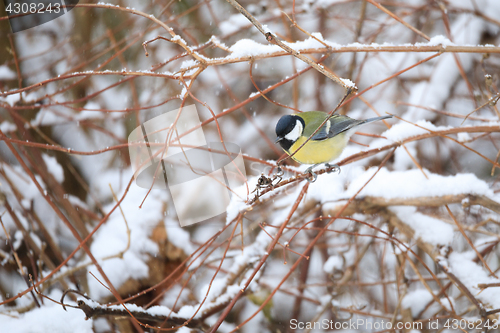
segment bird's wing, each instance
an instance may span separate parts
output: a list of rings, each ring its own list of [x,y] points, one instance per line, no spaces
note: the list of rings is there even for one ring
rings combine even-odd
[[[345,131],[346,131],[365,121],[362,121],[353,119],[346,116],[339,115],[335,115],[331,117],[311,139],[317,141],[324,140],[328,138],[331,138]],[[315,125],[319,127],[319,124]]]

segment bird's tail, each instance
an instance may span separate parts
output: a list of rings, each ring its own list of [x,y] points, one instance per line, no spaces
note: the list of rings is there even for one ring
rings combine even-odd
[[[363,123],[367,123],[380,120],[391,118],[394,116],[391,115],[383,115],[385,116],[376,117],[367,119],[363,121]]]

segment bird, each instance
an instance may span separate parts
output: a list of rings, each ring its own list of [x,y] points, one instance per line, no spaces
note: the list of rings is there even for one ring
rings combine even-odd
[[[388,115],[361,120],[356,120],[344,115],[333,115],[326,122],[311,138],[300,150],[296,151],[318,128],[330,115],[321,111],[309,111],[296,114],[282,116],[277,123],[275,130],[277,137],[276,143],[278,143],[289,156],[298,151],[290,158],[302,164],[312,164],[312,166],[306,169],[304,173],[311,173],[315,181],[316,176],[312,171],[313,168],[324,163],[327,168],[334,168],[329,171],[340,170],[339,165],[331,165],[328,163],[339,157],[346,146],[349,139],[359,126],[379,120],[391,118],[393,115]]]

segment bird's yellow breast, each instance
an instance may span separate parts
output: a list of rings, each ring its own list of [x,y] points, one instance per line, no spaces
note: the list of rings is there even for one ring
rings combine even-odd
[[[339,156],[347,144],[347,139],[345,135],[341,134],[331,138],[319,141],[311,140],[295,154],[292,158],[302,164],[315,164],[326,163],[331,161]],[[287,152],[290,155],[295,151],[306,141],[307,137],[301,136],[290,148]]]

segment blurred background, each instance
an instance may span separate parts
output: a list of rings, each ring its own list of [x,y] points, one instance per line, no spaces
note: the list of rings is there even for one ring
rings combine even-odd
[[[343,87],[268,41],[252,24],[227,1],[116,0],[108,4],[83,1],[66,14],[39,26],[12,34],[5,7],[0,6],[0,212],[3,230],[0,234],[0,324],[19,332],[30,332],[34,324],[48,332],[47,321],[54,325],[51,331],[112,332],[156,331],[116,316],[96,316],[86,321],[82,309],[64,309],[58,304],[64,291],[75,290],[102,304],[135,303],[144,310],[158,305],[170,308],[184,320],[177,322],[147,318],[140,322],[164,328],[180,325],[199,309],[190,328],[182,327],[178,331],[204,331],[221,324],[220,331],[292,332],[291,319],[307,322],[363,320],[370,323],[425,322],[438,319],[441,330],[453,319],[484,322],[489,318],[480,305],[491,311],[500,306],[493,287],[479,295],[478,283],[497,283],[499,206],[498,163],[500,144],[498,131],[500,2],[492,0],[435,1],[427,0],[391,1],[335,0],[238,1],[248,12],[278,38],[342,78],[351,80],[359,89],[337,112],[359,120],[389,113],[399,117],[365,126],[353,138],[338,161],[343,161],[341,174],[321,174],[316,183],[294,181],[277,189],[260,188],[271,193],[258,198],[252,193],[262,172],[272,179],[283,151],[275,143],[275,124],[282,115],[314,110],[332,112],[346,93]],[[180,227],[169,191],[140,189],[134,182],[126,138],[136,127],[160,114],[195,104],[207,140],[237,143],[245,156],[247,183],[232,200],[226,213],[187,228]],[[305,169],[288,159],[285,180]],[[83,297],[71,291],[63,302],[75,305]],[[363,192],[357,192],[381,166],[380,173]],[[400,142],[395,149],[383,148],[379,154],[365,152]],[[443,269],[455,265],[469,268],[464,272]],[[184,194],[187,202],[197,190]],[[419,134],[419,139],[403,141]]]

